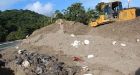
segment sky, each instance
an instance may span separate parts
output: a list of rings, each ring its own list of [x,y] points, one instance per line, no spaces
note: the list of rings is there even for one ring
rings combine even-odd
[[[97,3],[102,2],[115,1],[113,0],[0,0],[0,10],[5,11],[3,10],[18,9],[26,9],[37,12],[37,13],[49,16],[50,15],[56,10],[61,10],[65,9],[72,4],[78,2],[82,3],[85,8],[86,9],[90,8],[94,8]],[[130,0],[130,6],[133,7],[140,7],[140,0]],[[121,0],[123,4],[123,7],[127,7],[128,1],[129,0]]]

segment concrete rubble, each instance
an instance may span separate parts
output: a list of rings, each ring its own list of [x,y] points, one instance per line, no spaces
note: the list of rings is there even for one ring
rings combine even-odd
[[[90,41],[88,40],[84,40],[83,42],[78,40],[74,40],[74,42],[70,44],[74,47],[77,48],[81,45],[89,45],[90,43]]]
[[[76,40],[72,43],[71,44],[72,46],[76,48],[78,48],[78,47],[80,44],[81,46],[80,41]]]
[[[123,43],[119,44],[124,47],[127,45]]]
[[[63,62],[60,62],[57,57],[41,54],[36,53],[32,52],[27,52],[27,50],[19,50],[17,55],[15,57],[15,63],[20,66],[21,66],[21,67],[27,75],[29,71],[30,72],[31,72],[32,75],[75,75],[80,71],[80,67],[76,66],[72,66],[72,67],[67,65]],[[78,69],[79,67],[79,71]]]
[[[136,39],[136,42],[140,42],[140,39]]]
[[[75,37],[75,35],[73,34],[69,35],[72,37]]]
[[[112,44],[115,45],[116,45],[117,41],[113,41]]]
[[[88,59],[96,57],[93,55],[88,55],[87,57]]]

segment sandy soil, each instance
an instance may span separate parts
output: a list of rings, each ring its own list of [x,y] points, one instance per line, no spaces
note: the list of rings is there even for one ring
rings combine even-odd
[[[84,72],[87,73],[95,75],[139,75],[140,73],[140,63],[139,65],[140,59],[140,28],[140,17],[137,18],[133,20],[127,21],[120,22],[122,21],[104,25],[94,28],[84,25],[80,23],[69,21],[63,21],[61,26],[57,23],[51,25],[40,29],[36,31],[28,38],[23,40],[23,44],[19,45],[21,49],[26,49],[37,52],[38,53],[46,53],[58,55],[60,60],[65,61],[67,64],[72,65],[77,65],[82,67],[87,66],[88,70],[88,71]],[[82,59],[82,61],[80,62],[74,61],[73,62],[72,57],[78,57]],[[75,47],[71,45],[75,40],[79,41],[79,43],[77,47]],[[15,50],[9,52],[11,52],[12,53],[8,53],[4,51],[5,55],[8,54],[8,56],[12,56],[12,54]],[[84,44],[84,40],[89,40],[89,44]],[[93,55],[93,57],[89,58],[88,57],[89,55]],[[71,36],[71,34],[73,34],[76,36]],[[8,57],[7,57],[7,59],[13,59]]]

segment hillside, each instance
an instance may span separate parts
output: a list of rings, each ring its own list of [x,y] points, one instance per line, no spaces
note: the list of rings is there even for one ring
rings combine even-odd
[[[7,41],[22,39],[26,37],[28,35],[29,35],[35,30],[39,28],[50,24],[51,23],[50,18],[40,14],[36,13],[32,11],[26,10],[18,10],[14,9],[16,10],[10,10],[0,11],[0,42]]]

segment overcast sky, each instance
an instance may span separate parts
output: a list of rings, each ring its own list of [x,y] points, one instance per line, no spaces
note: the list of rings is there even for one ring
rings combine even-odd
[[[72,3],[79,2],[83,3],[83,5],[86,9],[89,8],[94,8],[96,4],[102,1],[106,2],[109,1],[114,1],[112,0],[0,0],[0,10],[15,9],[28,9],[36,12],[41,14],[48,15],[52,14],[52,12],[53,12],[58,9],[58,10],[62,10],[65,9],[72,4]],[[130,5],[130,6],[135,7],[140,7],[140,0],[131,0]],[[123,3],[123,7],[127,7],[127,4],[128,0],[121,0]]]

